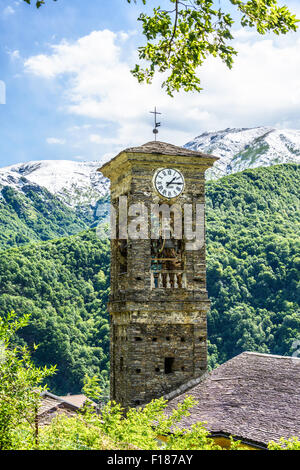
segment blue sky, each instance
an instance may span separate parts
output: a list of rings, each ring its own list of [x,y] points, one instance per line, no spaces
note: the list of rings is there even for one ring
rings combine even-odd
[[[69,0],[47,1],[47,5],[38,10],[21,0],[0,0],[0,79],[6,84],[6,104],[0,105],[1,141],[0,166],[26,161],[48,159],[105,160],[126,146],[138,145],[152,139],[152,117],[148,112],[156,105],[163,114],[159,139],[182,145],[206,130],[217,130],[228,127],[251,127],[263,125],[290,128],[300,128],[300,32],[278,38],[271,35],[260,37],[252,31],[242,30],[237,24],[235,45],[240,52],[233,70],[229,71],[219,60],[211,59],[200,71],[204,92],[197,94],[179,93],[172,100],[159,88],[162,80],[159,76],[151,86],[139,85],[129,72],[136,62],[136,47],[143,43],[137,18],[140,7],[127,4],[126,0]],[[285,1],[288,6],[300,15],[299,2]]]

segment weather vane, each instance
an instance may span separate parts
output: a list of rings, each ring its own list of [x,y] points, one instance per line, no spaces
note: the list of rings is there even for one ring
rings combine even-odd
[[[155,140],[156,142],[156,138],[159,131],[158,132],[158,127],[162,126],[160,122],[157,122],[157,115],[159,115],[163,114],[156,111],[156,107],[155,106],[155,111],[149,113],[154,114],[154,127],[153,132],[155,136]]]

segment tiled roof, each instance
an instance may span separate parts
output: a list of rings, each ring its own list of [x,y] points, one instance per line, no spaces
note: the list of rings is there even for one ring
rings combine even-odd
[[[61,405],[61,402],[60,402],[55,399],[48,396],[43,396],[38,412],[38,414],[39,416],[44,415],[44,414],[56,409]]]
[[[219,367],[201,379],[198,384],[183,392],[183,386],[177,392],[177,396],[169,401],[167,413],[171,411],[186,396],[194,396],[199,403],[191,411],[191,415],[183,419],[181,425],[187,427],[197,422],[207,422],[206,427],[210,432],[236,436],[245,440],[265,445],[272,440],[278,441],[282,437],[300,436],[300,358],[277,356],[248,352],[244,352]],[[176,395],[176,390],[172,395]]]
[[[88,401],[88,399],[85,395],[81,394],[77,395],[72,395],[62,396],[60,397],[61,399],[78,407],[82,407],[84,404],[87,399]]]
[[[71,410],[75,411],[79,409],[81,405],[76,403],[72,401],[72,396],[62,397],[55,395],[48,391],[44,391],[41,395],[41,402],[39,408],[38,414],[39,416],[52,410],[58,409],[60,407],[68,408]],[[81,397],[86,398],[84,395],[77,395]]]
[[[64,413],[64,414],[73,415],[78,411],[79,407],[71,402],[66,400],[62,397],[57,396],[48,391],[44,391],[41,395],[41,401],[39,406],[38,415],[38,420],[40,425],[45,425],[49,424],[56,415]]]

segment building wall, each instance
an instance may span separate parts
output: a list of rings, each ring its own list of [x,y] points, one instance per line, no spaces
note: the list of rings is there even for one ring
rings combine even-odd
[[[212,437],[212,438],[216,445],[218,445],[224,449],[229,450],[231,446],[231,442],[229,438],[223,437]],[[256,447],[254,445],[246,444],[241,441],[240,445],[238,446],[239,450],[262,450],[262,448]]]
[[[125,314],[113,315],[113,319],[111,331],[113,381],[111,385],[112,398],[127,406],[136,406],[150,401],[154,398],[158,398],[176,388],[193,377],[197,377],[206,371],[206,312],[193,312],[198,318],[198,323],[192,323],[185,318],[185,312],[181,312],[181,323],[177,314],[175,322],[169,312],[164,311],[158,312],[151,311],[157,306],[149,303],[147,311],[137,313],[146,321],[139,321],[139,318],[133,319],[129,311],[124,322]],[[169,304],[167,309],[172,308]]]

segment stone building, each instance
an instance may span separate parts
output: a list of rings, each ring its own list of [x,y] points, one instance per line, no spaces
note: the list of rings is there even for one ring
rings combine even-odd
[[[38,424],[42,426],[49,424],[55,416],[63,414],[69,416],[76,416],[77,413],[88,399],[84,394],[78,395],[58,396],[48,391],[43,391],[41,395],[41,400],[37,415]]]
[[[210,305],[206,288],[205,232],[205,183],[204,172],[216,162],[216,157],[160,142],[150,142],[139,147],[126,149],[99,169],[111,182],[111,204],[116,231],[111,242],[111,292],[109,306],[111,318],[111,397],[126,408],[143,404],[168,393],[191,380],[199,377],[207,371],[207,315]],[[153,228],[153,215],[152,208],[164,204],[164,210],[170,210],[169,230],[164,231],[165,219],[159,208],[154,210],[156,218],[156,232]],[[130,225],[140,215],[139,233],[129,234]],[[187,223],[188,215],[192,216],[191,227]]]
[[[205,374],[197,380],[185,384],[165,397],[169,402],[165,413],[171,413],[174,408],[188,396],[192,396],[197,400],[197,404],[192,408],[190,416],[184,417],[179,426],[187,428],[198,422],[205,422],[205,427],[217,443],[223,447],[230,447],[230,435],[241,441],[243,445],[250,449],[265,449],[270,441],[279,442],[281,438],[288,439],[295,437],[300,437],[300,358],[296,357],[277,356],[252,352],[243,352],[211,372]]]
[[[112,231],[111,250],[111,293],[109,307],[111,318],[111,399],[121,403],[125,409],[143,404],[162,396],[169,402],[165,413],[170,413],[188,395],[194,396],[198,402],[181,424],[186,428],[197,422],[206,422],[206,426],[217,443],[226,448],[230,446],[230,436],[240,439],[245,447],[252,449],[265,449],[270,441],[300,435],[300,397],[299,393],[300,375],[300,358],[245,352],[223,364],[212,372],[207,373],[207,333],[206,318],[210,305],[206,288],[205,234],[205,171],[215,163],[216,157],[160,142],[150,142],[139,147],[126,149],[99,169],[111,182]],[[186,213],[192,215],[191,233],[185,230],[187,225]],[[177,228],[181,219],[181,230]],[[190,243],[195,234],[195,241]]]
[[[188,395],[194,396],[198,402],[189,415],[180,424],[186,428],[198,422],[204,422],[216,442],[225,448],[230,446],[230,436],[238,437],[248,449],[265,449],[270,441],[300,435],[300,397],[299,393],[300,375],[300,358],[245,352],[227,362],[211,372],[207,373],[207,335],[206,318],[210,305],[206,288],[205,231],[205,170],[211,167],[218,158],[161,142],[150,142],[142,146],[126,149],[100,168],[101,172],[111,180],[112,234],[111,247],[111,293],[109,307],[111,318],[111,399],[121,403],[125,409],[143,404],[162,396],[169,402],[165,413],[170,413]],[[188,225],[186,213],[193,217],[190,230],[186,230]]]

